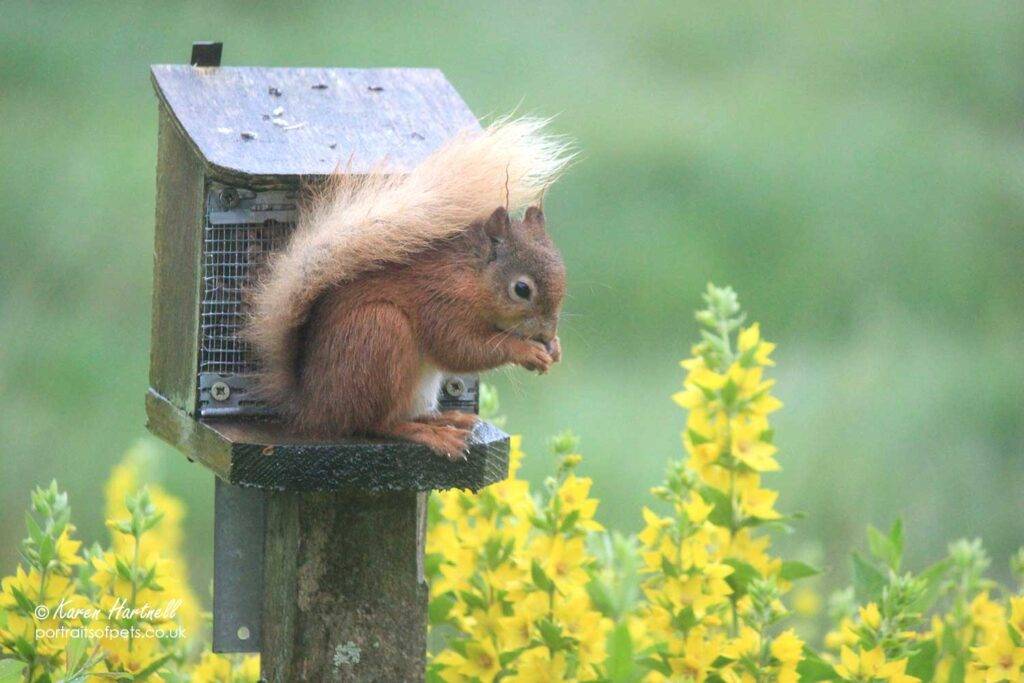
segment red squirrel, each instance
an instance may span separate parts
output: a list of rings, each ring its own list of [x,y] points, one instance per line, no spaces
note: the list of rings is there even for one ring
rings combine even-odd
[[[442,373],[474,373],[513,363],[544,374],[562,355],[556,331],[567,279],[562,258],[548,235],[539,200],[571,159],[562,142],[541,132],[545,122],[534,119],[502,120],[481,131],[459,135],[406,175],[371,174],[355,180],[341,179],[303,215],[290,244],[274,259],[252,296],[252,314],[246,333],[263,367],[258,389],[297,432],[325,439],[365,433],[415,441],[450,459],[463,459],[476,415],[436,410]],[[527,206],[521,220],[508,213]]]

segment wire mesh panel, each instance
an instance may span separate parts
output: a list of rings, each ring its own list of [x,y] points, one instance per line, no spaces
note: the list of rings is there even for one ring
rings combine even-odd
[[[201,304],[201,343],[199,355],[199,413],[204,416],[237,415],[265,415],[268,411],[251,396],[251,377],[257,368],[250,349],[240,334],[246,318],[246,294],[270,253],[284,247],[296,221],[296,192],[279,190],[258,192],[212,184],[208,192],[203,241],[203,294]]]
[[[257,192],[212,183],[207,193],[203,241],[203,294],[201,304],[201,339],[199,353],[199,415],[205,417],[236,416],[270,417],[273,413],[253,396],[254,374],[259,368],[249,346],[240,336],[247,314],[247,293],[270,253],[284,248],[295,225],[297,217],[297,192],[278,190]],[[476,375],[446,376],[439,399],[443,408],[475,412],[478,407],[478,381]]]

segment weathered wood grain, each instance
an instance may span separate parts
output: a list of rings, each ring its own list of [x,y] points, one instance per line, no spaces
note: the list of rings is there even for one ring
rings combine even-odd
[[[200,250],[204,194],[203,165],[172,122],[170,114],[160,106],[159,123],[154,258],[153,307],[151,330],[150,386],[179,408],[191,414],[195,411],[197,386],[199,315],[199,302],[201,283]]]
[[[354,438],[335,443],[307,440],[290,435],[279,424],[239,421],[195,420],[151,390],[146,401],[149,430],[232,484],[274,490],[307,491],[359,490],[374,492],[460,489],[477,490],[508,477],[509,435],[482,420],[474,430],[467,460],[455,462],[439,457],[421,445],[403,441],[365,438]]]
[[[322,681],[354,681],[387,683],[423,681],[425,666],[428,588],[423,575],[426,494],[411,492],[373,494],[362,492],[311,493],[282,492],[268,494],[266,522],[261,662],[261,676],[269,682]]]
[[[480,127],[475,117],[442,73],[435,69],[341,69],[319,68],[198,67],[183,65],[154,65],[151,69],[155,90],[208,166],[209,174],[227,180],[249,176],[250,185],[276,182],[295,183],[300,177],[331,174],[340,164],[351,174],[362,174],[377,168],[381,161],[393,172],[407,172],[458,131]]]

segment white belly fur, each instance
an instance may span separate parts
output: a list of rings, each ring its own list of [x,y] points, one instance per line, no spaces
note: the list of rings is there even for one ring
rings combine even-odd
[[[419,378],[410,409],[409,418],[415,418],[436,411],[438,402],[438,397],[442,380],[442,372],[435,366],[425,361],[421,365]]]

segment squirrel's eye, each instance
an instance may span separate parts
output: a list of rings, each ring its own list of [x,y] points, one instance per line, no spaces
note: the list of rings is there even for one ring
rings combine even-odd
[[[521,279],[514,282],[512,289],[515,297],[528,302],[531,298],[533,291],[529,283],[522,279]]]

